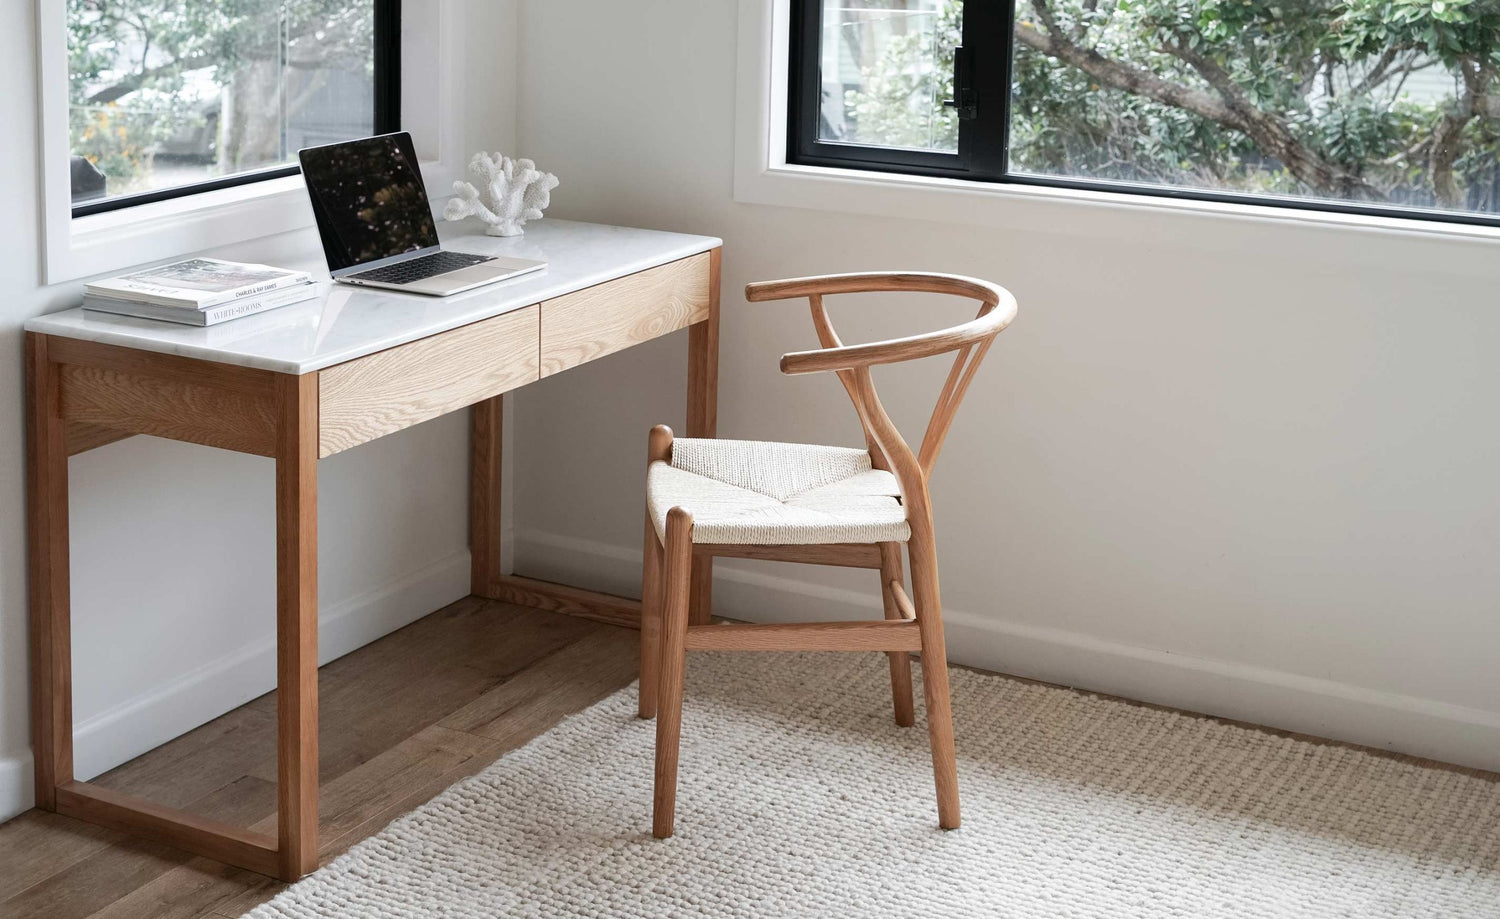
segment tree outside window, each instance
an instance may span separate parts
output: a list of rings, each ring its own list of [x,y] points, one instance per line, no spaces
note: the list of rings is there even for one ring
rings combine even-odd
[[[998,179],[1049,177],[1238,194],[1279,196],[1488,215],[1500,212],[1500,4],[1493,0],[1015,0],[1007,103],[980,116],[1007,118],[1009,152]],[[962,32],[962,0],[823,0],[822,139],[874,147],[956,151],[962,127],[941,101],[953,97],[952,50]],[[966,38],[976,54],[1004,54],[1004,31]]]
[[[366,136],[374,130],[374,0],[68,0],[70,137],[73,156],[74,202],[168,188],[290,164],[301,147]]]

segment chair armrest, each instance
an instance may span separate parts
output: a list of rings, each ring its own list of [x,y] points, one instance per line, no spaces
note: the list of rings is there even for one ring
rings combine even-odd
[[[931,272],[878,272],[836,274],[750,283],[745,287],[747,301],[756,302],[821,295],[866,292],[921,292],[965,296],[995,305],[1008,295],[1002,288],[983,280],[963,276]]]
[[[1001,302],[993,307],[987,304],[979,316],[961,325],[920,335],[869,343],[785,354],[779,362],[782,373],[791,374],[846,370],[918,359],[956,350],[992,338],[1007,327],[1016,316],[1017,308],[1015,299],[1001,288]]]

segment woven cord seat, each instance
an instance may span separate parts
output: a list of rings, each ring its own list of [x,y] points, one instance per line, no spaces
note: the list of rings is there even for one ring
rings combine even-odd
[[[956,761],[928,479],[957,407],[994,338],[1016,315],[1016,302],[1006,290],[976,279],[934,274],[885,272],[772,281],[747,286],[750,302],[808,297],[821,348],[782,356],[783,373],[834,372],[855,404],[866,439],[866,449],[769,442],[674,437],[664,425],[652,429],[649,442],[641,621],[640,717],[657,719],[652,833],[661,839],[673,835],[686,651],[776,650],[877,651],[888,654],[895,719],[902,727],[915,724],[909,653],[922,653],[924,693],[940,826],[948,830],[960,826]],[[878,569],[885,617],[881,620],[766,624],[709,624],[709,569],[704,563],[714,555]],[[962,325],[907,338],[844,346],[822,305],[825,294],[902,291],[956,295],[980,301],[979,315]],[[875,392],[870,367],[957,352],[918,451],[912,451],[893,424]],[[907,593],[902,549],[909,560],[912,590]]]
[[[853,543],[907,542],[910,533],[897,479],[889,471],[874,469],[868,450],[771,442],[709,439],[674,439],[671,460],[652,462],[647,473],[647,501],[658,537],[665,539],[667,512],[678,506],[694,515],[693,542],[697,544],[802,545]]]

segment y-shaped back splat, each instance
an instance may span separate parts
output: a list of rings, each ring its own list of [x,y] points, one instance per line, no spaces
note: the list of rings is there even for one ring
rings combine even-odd
[[[890,465],[874,434],[873,430],[854,370],[844,369],[835,372],[851,399],[857,412],[874,468],[891,469]],[[833,327],[820,294],[810,294],[809,298],[814,325],[819,339],[824,348],[838,348],[844,345]]]
[[[909,502],[920,491],[922,503],[926,504],[926,484],[958,407],[995,336],[1010,324],[1016,313],[1016,302],[1009,292],[988,282],[965,277],[934,273],[882,272],[823,276],[748,284],[745,297],[752,302],[808,296],[821,350],[784,354],[780,364],[784,373],[834,371],[854,402],[874,463],[895,473]],[[961,325],[915,336],[850,346],[844,345],[834,328],[822,300],[828,294],[880,291],[923,292],[961,296],[980,300],[981,306],[976,318]],[[880,403],[870,372],[872,366],[933,356],[952,351],[958,352],[940,393],[918,453],[914,455]]]

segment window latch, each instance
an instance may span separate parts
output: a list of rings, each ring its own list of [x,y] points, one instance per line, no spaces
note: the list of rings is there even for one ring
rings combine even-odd
[[[963,46],[954,47],[954,72],[953,91],[955,98],[943,101],[945,107],[954,108],[959,119],[965,121],[977,118],[977,93],[974,88],[973,73],[973,64],[970,56]]]

